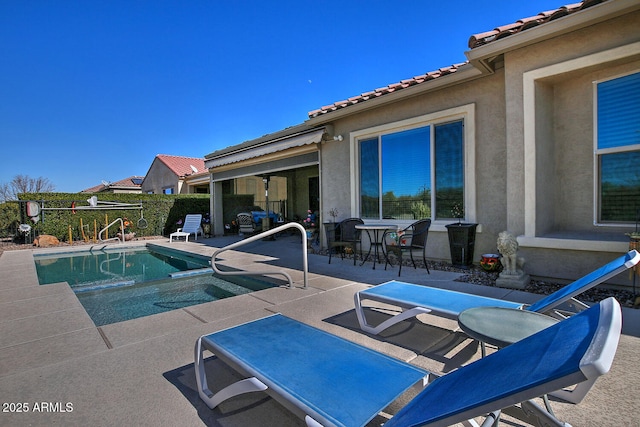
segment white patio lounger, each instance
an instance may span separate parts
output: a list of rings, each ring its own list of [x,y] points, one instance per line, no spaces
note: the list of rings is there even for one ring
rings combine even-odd
[[[544,313],[549,313],[560,318],[567,317],[558,311],[554,311],[558,306],[570,300],[577,310],[587,309],[587,305],[575,299],[574,297],[632,267],[640,262],[640,255],[635,249],[573,282],[529,306],[524,304],[449,290],[397,281],[391,281],[357,292],[354,296],[356,313],[361,329],[375,335],[395,324],[419,314],[428,313],[454,319],[463,311],[470,308],[485,306],[490,306],[523,309]],[[369,300],[381,302],[403,308],[402,312],[390,318],[376,326],[371,325],[367,322],[362,301]]]
[[[185,241],[188,241],[189,234],[194,234],[194,240],[197,241],[198,235],[203,236],[203,230],[201,225],[202,219],[202,214],[187,214],[183,226],[183,227],[177,229],[177,231],[170,234],[170,242],[172,242],[174,238],[185,237]]]
[[[195,345],[195,373],[200,398],[212,409],[225,400],[246,392],[264,391],[306,421],[307,426],[364,426],[401,393],[427,376],[428,372],[278,314],[200,337]],[[621,329],[621,313],[619,304],[612,298],[495,353],[434,380],[384,426],[446,426],[488,414],[491,423],[502,408],[521,403],[551,425],[562,425],[555,417],[530,400],[556,389],[596,378],[609,370],[616,351]],[[206,377],[203,352],[209,350],[247,378],[228,386],[215,394],[210,391]]]

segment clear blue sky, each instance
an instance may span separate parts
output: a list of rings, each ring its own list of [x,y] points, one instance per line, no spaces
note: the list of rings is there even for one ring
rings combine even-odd
[[[256,1],[210,0],[173,1],[61,0],[0,0],[0,143],[3,161],[0,170],[0,183],[9,183],[16,174],[48,178],[60,192],[77,192],[105,181],[116,181],[132,175],[145,175],[156,153],[202,157],[210,152],[305,122],[308,111],[405,79],[465,60],[469,36],[572,2],[501,0],[482,2],[468,0],[432,2],[301,0]]]

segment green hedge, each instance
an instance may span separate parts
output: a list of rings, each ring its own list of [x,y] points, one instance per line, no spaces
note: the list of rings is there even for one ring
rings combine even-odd
[[[14,237],[17,232],[20,221],[20,203],[13,201],[0,203],[0,238]]]
[[[107,224],[118,218],[128,218],[133,225],[129,228],[139,237],[162,235],[166,236],[181,226],[176,223],[188,214],[205,214],[209,212],[209,194],[169,195],[109,193],[25,193],[18,196],[20,203],[20,221],[32,224],[37,234],[50,234],[64,241],[69,241],[69,227],[71,227],[73,240],[82,240],[81,219],[86,237],[92,239],[94,234],[94,223],[97,233]],[[75,214],[71,207],[89,207],[88,199],[95,195],[98,199],[98,206],[105,206],[104,202],[135,204],[142,204],[142,209],[75,209]],[[26,215],[26,201],[37,201],[41,207],[40,220],[34,224]],[[117,226],[112,226],[108,237],[114,237],[117,230]]]

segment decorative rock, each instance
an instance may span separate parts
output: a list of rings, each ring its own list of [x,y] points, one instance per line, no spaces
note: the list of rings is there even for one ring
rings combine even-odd
[[[55,236],[47,235],[40,235],[38,238],[34,239],[33,245],[37,247],[41,247],[44,248],[49,247],[56,246],[60,244],[59,240]]]

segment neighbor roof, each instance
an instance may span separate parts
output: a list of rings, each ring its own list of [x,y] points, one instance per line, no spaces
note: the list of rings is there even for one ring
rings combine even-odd
[[[104,181],[102,184],[80,191],[83,193],[95,193],[104,191],[108,189],[141,189],[141,184],[144,178],[143,176],[132,176],[115,182],[108,182]]]
[[[179,156],[159,154],[155,157],[162,162],[173,172],[178,176],[181,177],[192,175],[206,171],[203,158],[198,158]]]
[[[604,2],[609,0],[585,0],[577,3],[566,5],[554,10],[543,12],[531,17],[521,19],[513,23],[497,27],[490,31],[477,34],[471,36],[468,43],[470,50],[492,42],[527,30],[576,12]],[[392,84],[388,86],[358,95],[309,112],[308,115],[310,119],[357,104],[364,102],[414,86],[428,82],[454,73],[469,62],[456,64]]]

